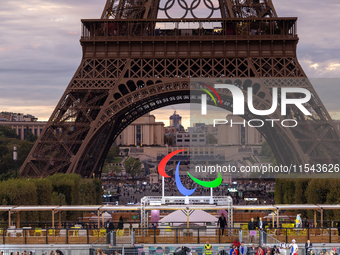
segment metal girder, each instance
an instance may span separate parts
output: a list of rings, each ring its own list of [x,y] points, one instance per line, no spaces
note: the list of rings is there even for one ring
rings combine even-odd
[[[224,83],[240,81],[240,88],[246,93],[243,85],[246,79],[260,79],[253,101],[255,109],[269,109],[272,105],[272,87],[298,87],[307,88],[312,94],[312,99],[304,105],[314,114],[310,117],[304,116],[296,107],[292,107],[286,116],[281,116],[277,111],[263,119],[278,119],[289,118],[297,120],[299,124],[295,129],[285,129],[279,125],[274,128],[263,127],[258,129],[271,146],[279,164],[338,163],[340,148],[339,134],[331,118],[298,62],[296,55],[296,47],[298,40],[296,32],[296,18],[278,18],[271,0],[219,0],[219,8],[211,7],[211,11],[221,10],[221,18],[169,19],[156,19],[160,9],[158,0],[117,1],[107,0],[101,20],[82,20],[83,26],[81,41],[83,56],[81,63],[41,134],[20,170],[22,176],[44,176],[56,173],[78,173],[85,177],[100,176],[102,166],[110,145],[129,124],[146,113],[165,106],[181,103],[199,102],[199,96],[194,95],[202,90],[189,81],[196,78],[216,78]],[[181,22],[203,23],[208,22],[219,22],[221,26],[221,33],[208,35],[200,28],[191,35],[181,35],[179,29],[175,29],[167,36],[161,36],[155,28],[158,21],[175,23],[177,28]],[[221,89],[219,93],[223,102],[222,108],[233,111],[233,103],[230,91]],[[247,111],[244,118],[248,120],[255,117]],[[194,7],[190,8],[186,11],[193,11]],[[256,86],[253,81],[250,86]]]

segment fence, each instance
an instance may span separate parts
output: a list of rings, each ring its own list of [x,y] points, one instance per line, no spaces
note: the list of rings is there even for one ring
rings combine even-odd
[[[325,227],[321,228],[268,228],[266,231],[280,241],[284,241],[287,243],[291,243],[294,238],[297,243],[306,243],[308,239],[313,243],[337,243],[340,241],[338,229],[330,227]]]
[[[164,228],[150,229],[134,229],[135,233],[135,243],[140,244],[144,243],[146,244],[157,243],[168,244],[172,243],[177,244],[191,244],[200,243],[208,241],[211,243],[231,243],[237,239],[246,243],[265,244],[265,243],[278,244],[283,241],[290,244],[294,238],[297,243],[306,243],[308,239],[313,243],[336,243],[340,242],[339,233],[337,228],[287,228],[266,228],[261,234],[261,231],[254,231],[252,236],[249,230],[243,230],[239,228],[232,228],[224,229],[222,234],[222,229],[214,227],[203,227],[185,228],[168,226]]]
[[[178,246],[166,246],[159,247],[157,243],[155,246],[146,247],[135,245],[137,246],[121,247],[117,246],[111,247],[108,245],[84,245],[81,247],[65,247],[65,246],[56,248],[45,245],[45,247],[34,248],[26,247],[17,247],[14,245],[9,245],[13,247],[0,248],[0,252],[2,251],[4,255],[9,255],[12,253],[18,252],[20,254],[27,250],[27,254],[31,251],[33,255],[41,255],[50,254],[51,250],[56,251],[57,248],[62,251],[64,255],[97,255],[96,251],[98,247],[101,248],[105,254],[109,255],[113,254],[117,251],[120,255],[155,255],[159,254],[168,255],[173,255],[173,253],[178,251],[182,248]],[[322,255],[329,254],[333,250],[334,246],[326,245],[320,246],[314,246],[307,251],[300,244],[298,254],[301,255]],[[213,245],[212,254],[215,255],[222,254],[220,253],[223,249],[226,254],[230,254],[230,244],[219,244],[219,246]],[[204,255],[204,243],[197,245],[184,245],[190,248],[193,255]],[[290,249],[282,249],[280,255],[290,255]],[[335,252],[339,254],[339,244],[335,247]],[[248,255],[252,254],[248,245]],[[270,246],[271,249],[274,246]]]
[[[156,247],[141,247],[135,246],[137,247],[122,247],[106,248],[102,249],[104,253],[108,255],[114,254],[117,250],[119,254],[124,255],[155,255],[159,254],[168,255],[173,255],[173,253],[178,251],[182,248],[180,247],[174,247],[168,246],[162,247],[158,247],[154,249]],[[204,255],[204,249],[202,244],[202,247],[195,247],[187,246],[191,249],[192,255]],[[226,255],[230,253],[230,247],[213,247],[212,252],[213,255],[218,254],[222,250],[226,251]],[[90,249],[90,255],[97,255],[96,250],[97,249],[94,248]]]
[[[155,229],[149,228],[121,229],[113,232],[114,238],[114,243],[118,245],[141,244],[197,244],[209,242],[212,243],[231,243],[237,239],[246,243],[263,244],[277,244],[283,241],[290,244],[294,238],[297,243],[306,243],[307,239],[314,243],[339,243],[340,241],[337,228],[268,228],[263,231],[254,231],[251,233],[247,230],[243,230],[239,228],[231,228],[223,229],[207,226],[194,227],[188,228],[169,226]],[[109,244],[113,242],[107,236],[107,230],[103,228],[97,229],[70,228],[66,229],[53,229],[49,228],[45,229],[40,228],[32,229],[16,229],[0,229],[0,245],[3,244]]]
[[[52,251],[56,252],[57,248],[48,248],[49,247],[43,248],[22,248],[14,247],[16,248],[11,248],[5,247],[7,248],[0,248],[0,252],[2,251],[4,255],[9,255],[18,253],[21,254],[25,251],[29,254],[29,252],[32,252],[32,255],[49,255],[51,251]],[[82,248],[58,248],[58,249],[62,251],[64,255],[89,255],[90,248],[89,247],[86,247]]]
[[[135,239],[136,244],[158,243],[167,244],[185,244],[204,243],[208,241],[211,243],[230,243],[241,237],[240,234],[241,233],[239,228],[234,228],[222,229],[214,227],[197,227],[189,228],[173,227],[167,226],[169,227],[153,229],[147,228],[142,228],[134,229]]]
[[[78,228],[62,229],[44,229],[40,228],[30,229],[16,229],[0,229],[0,244],[90,244],[102,239],[102,237],[106,236],[106,229],[82,229]]]

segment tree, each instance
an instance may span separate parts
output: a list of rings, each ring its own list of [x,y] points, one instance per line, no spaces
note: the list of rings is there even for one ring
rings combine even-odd
[[[4,126],[0,125],[0,136],[2,135],[8,138],[18,138],[17,134],[16,134],[15,130],[7,126]]]
[[[141,174],[141,163],[139,159],[136,159],[132,157],[129,157],[128,159],[124,161],[124,165],[125,167],[126,173],[130,174],[132,178],[136,178],[134,177],[137,176]]]
[[[38,138],[39,137],[33,134],[33,133],[28,131],[27,133],[26,140],[30,142],[33,142],[34,143]]]
[[[25,140],[21,140],[18,145],[18,169],[22,165],[30,152],[34,144],[34,142],[32,142]]]
[[[0,181],[2,180],[6,180],[12,177],[13,175],[14,164],[10,150],[8,148],[6,140],[5,142],[0,136]]]
[[[115,158],[119,156],[120,150],[118,146],[114,145],[109,149],[109,150],[105,160],[107,163],[111,163]]]

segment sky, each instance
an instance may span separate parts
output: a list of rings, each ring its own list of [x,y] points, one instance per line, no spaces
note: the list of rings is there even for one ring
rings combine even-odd
[[[1,0],[0,13],[0,111],[7,111],[33,114],[41,120],[47,120],[57,104],[74,74],[81,60],[81,48],[79,42],[81,26],[80,19],[100,18],[106,0],[28,0],[24,1],[12,0]],[[340,94],[339,79],[325,80],[325,78],[339,78],[340,66],[340,34],[338,29],[340,18],[340,2],[336,0],[323,1],[321,5],[319,0],[287,0],[283,1],[273,0],[278,16],[283,17],[298,17],[297,31],[300,39],[297,52],[299,61],[309,78],[319,78],[315,84],[316,91],[333,118],[340,119],[340,105],[338,100]],[[165,125],[169,125],[169,117],[175,109],[187,121],[183,125],[188,126],[189,104],[185,105],[175,105],[153,111],[157,121],[163,121]]]

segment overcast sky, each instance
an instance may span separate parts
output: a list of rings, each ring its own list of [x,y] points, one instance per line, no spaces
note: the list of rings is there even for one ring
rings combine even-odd
[[[81,48],[79,43],[81,23],[79,19],[94,18],[100,18],[106,0],[1,0],[0,11],[0,111],[6,111],[30,113],[42,120],[48,119],[75,72],[81,60]],[[298,59],[304,70],[310,78],[339,78],[340,64],[339,28],[340,16],[340,0],[329,0],[321,2],[317,0],[287,0],[283,1],[273,0],[277,12],[280,17],[298,17],[298,32],[300,40],[298,46]],[[340,119],[339,108],[340,89],[338,79],[328,83],[318,82],[315,88],[326,107],[334,118]],[[176,105],[154,111],[157,120],[167,122],[170,114],[175,109],[184,116],[188,116],[188,106]]]

